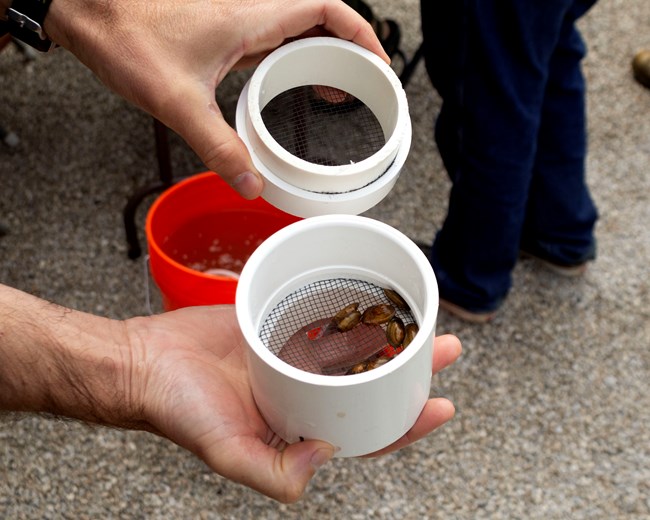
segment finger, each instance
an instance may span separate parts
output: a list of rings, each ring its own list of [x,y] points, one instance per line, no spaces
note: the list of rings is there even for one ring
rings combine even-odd
[[[343,2],[334,2],[328,5],[328,9],[324,11],[322,25],[327,31],[340,38],[352,41],[357,44],[364,47],[378,55],[387,63],[390,63],[390,59],[383,48],[370,24],[365,20],[348,5]],[[351,12],[356,16],[350,16]]]
[[[214,99],[210,99],[210,94],[201,92],[193,95],[188,93],[169,116],[168,125],[186,140],[188,144],[198,155],[207,167],[218,174],[245,199],[254,199],[261,194],[263,187],[263,180],[254,165],[246,146],[236,132],[224,119]]]
[[[456,336],[449,334],[435,337],[434,343],[432,367],[433,374],[435,374],[446,367],[454,363],[461,354],[462,352],[462,346],[460,341]]]
[[[257,439],[248,445],[242,446],[239,452],[232,450],[228,450],[230,463],[216,465],[212,467],[224,477],[240,483],[283,503],[293,503],[301,497],[309,482],[319,467],[330,461],[335,452],[334,447],[322,441],[310,440],[293,444],[280,451]],[[223,451],[218,457],[223,458]]]
[[[339,1],[309,2],[299,2],[291,1],[287,7],[288,11],[282,22],[283,35],[285,39],[307,36],[324,29],[326,33],[355,43],[367,49],[376,54],[388,64],[391,60],[385,52],[374,31],[368,22],[349,6],[343,2]]]
[[[455,411],[454,405],[448,400],[444,398],[434,398],[428,400],[416,422],[412,428],[402,437],[387,447],[383,449],[365,456],[366,457],[375,457],[396,451],[409,445],[424,437],[454,417]]]

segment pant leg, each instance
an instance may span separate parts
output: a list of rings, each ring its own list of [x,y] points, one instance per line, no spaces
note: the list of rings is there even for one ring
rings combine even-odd
[[[596,249],[594,230],[598,215],[585,180],[585,167],[587,148],[585,101],[585,84],[580,63],[586,51],[583,41],[575,25],[576,21],[596,0],[587,0],[574,3],[574,8],[568,13],[560,39],[551,59],[538,139],[538,143],[521,244],[523,250],[559,264],[574,265],[595,258]]]
[[[430,258],[438,279],[441,296],[474,311],[486,311],[498,307],[511,287],[511,272],[517,260],[537,151],[537,140],[540,127],[551,58],[560,39],[567,13],[571,10],[574,0],[521,1],[517,0],[421,0],[426,65],[431,79],[444,101],[436,125],[436,142],[452,182],[447,218],[435,239]]]

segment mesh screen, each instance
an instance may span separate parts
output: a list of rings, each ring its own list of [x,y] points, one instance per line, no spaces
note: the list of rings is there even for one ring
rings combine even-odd
[[[280,94],[270,101],[262,111],[261,115],[266,128],[279,145],[293,155],[311,163],[330,166],[337,166],[360,162],[376,153],[386,142],[382,128],[372,111],[358,99],[339,89],[318,85],[309,85],[290,89]]]
[[[401,350],[400,345],[391,345],[400,334],[392,334],[400,319],[404,327],[416,323],[410,308],[399,308],[390,301],[382,287],[365,281],[343,278],[336,278],[311,283],[290,294],[275,307],[264,322],[259,334],[261,340],[268,349],[284,361],[297,368],[317,374],[330,375],[342,375],[369,370],[394,358]],[[356,311],[362,314],[366,311],[376,317],[384,318],[391,307],[394,312],[393,323],[366,323],[367,318],[358,322],[351,313],[341,324],[352,328],[341,332],[336,326],[332,318],[352,304],[358,304]]]

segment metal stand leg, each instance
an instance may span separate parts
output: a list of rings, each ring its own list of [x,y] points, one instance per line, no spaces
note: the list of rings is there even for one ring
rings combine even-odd
[[[404,87],[407,85],[410,79],[423,55],[423,44],[420,44],[419,48],[418,48],[413,57],[405,66],[400,77],[401,82]]]
[[[129,199],[123,211],[123,216],[128,246],[128,255],[130,259],[136,259],[141,256],[142,252],[138,237],[137,228],[135,222],[135,215],[140,203],[146,197],[154,193],[160,192],[172,185],[174,181],[172,173],[168,135],[168,128],[156,119],[154,119],[154,132],[157,158],[159,170],[159,182],[144,187],[135,192]]]

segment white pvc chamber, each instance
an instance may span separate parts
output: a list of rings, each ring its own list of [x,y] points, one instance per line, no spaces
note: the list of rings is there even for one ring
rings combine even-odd
[[[381,201],[391,190],[407,157],[411,142],[411,125],[406,96],[399,79],[391,68],[376,55],[354,43],[332,37],[315,37],[294,41],[279,48],[262,61],[242,91],[237,105],[236,122],[237,131],[247,146],[256,166],[266,180],[262,196],[273,205],[289,213],[302,217],[330,214],[359,214]],[[335,88],[351,95],[365,105],[377,119],[386,142],[375,153],[357,162],[351,161],[345,164],[327,165],[308,161],[291,153],[277,142],[267,128],[262,117],[262,111],[277,96],[294,88],[309,85]]]
[[[237,317],[248,347],[249,377],[257,406],[270,427],[290,444],[304,438],[325,440],[338,448],[337,457],[361,456],[382,449],[401,437],[412,427],[429,397],[434,333],[438,307],[438,289],[433,271],[425,255],[411,240],[390,226],[369,218],[345,215],[333,215],[309,218],[290,225],[271,236],[250,257],[240,276],[236,298]],[[419,327],[419,332],[405,350],[383,366],[359,374],[331,376],[313,373],[296,368],[282,360],[260,338],[260,332],[281,302],[310,284],[336,279],[348,279],[394,290],[406,300]]]

